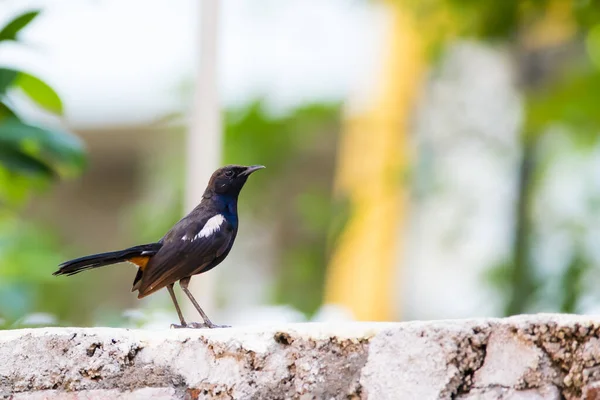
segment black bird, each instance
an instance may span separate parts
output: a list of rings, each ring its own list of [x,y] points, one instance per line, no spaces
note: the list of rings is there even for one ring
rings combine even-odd
[[[133,284],[132,291],[138,290],[138,298],[144,297],[166,287],[176,308],[181,325],[171,325],[176,328],[188,327],[193,328],[215,328],[220,326],[213,324],[189,291],[188,285],[192,276],[209,271],[225,259],[232,247],[238,230],[238,219],[237,206],[238,196],[248,177],[252,173],[265,167],[261,165],[247,166],[229,165],[216,170],[212,175],[199,205],[182,219],[157,242],[133,247],[123,250],[91,255],[64,262],[53,275],[72,275],[87,270],[122,262],[134,263],[138,268]],[[186,323],[174,293],[174,283],[178,282],[203,319],[204,323]]]

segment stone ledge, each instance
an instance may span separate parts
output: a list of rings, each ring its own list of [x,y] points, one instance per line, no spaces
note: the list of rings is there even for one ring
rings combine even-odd
[[[553,399],[600,398],[600,318],[565,315],[531,315],[502,319],[492,319],[391,323],[297,324],[278,327],[252,327],[211,330],[135,330],[100,328],[55,328],[0,331],[0,396],[13,399],[289,399],[463,399]]]

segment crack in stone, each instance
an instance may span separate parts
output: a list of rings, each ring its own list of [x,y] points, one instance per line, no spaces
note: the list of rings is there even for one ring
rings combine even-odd
[[[473,378],[475,374],[484,364],[487,353],[487,345],[491,330],[490,325],[473,326],[470,334],[461,334],[460,340],[455,342],[456,348],[452,358],[448,361],[448,365],[452,365],[456,368],[457,372],[450,380],[440,394],[440,398],[444,398],[455,399],[464,394],[469,393],[473,385]]]

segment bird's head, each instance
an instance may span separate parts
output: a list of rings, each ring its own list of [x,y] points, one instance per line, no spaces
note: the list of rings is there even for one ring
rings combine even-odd
[[[216,170],[212,175],[205,193],[205,197],[210,197],[213,193],[222,195],[237,196],[244,185],[249,175],[256,171],[265,167],[261,165],[246,166],[236,165],[228,165]]]

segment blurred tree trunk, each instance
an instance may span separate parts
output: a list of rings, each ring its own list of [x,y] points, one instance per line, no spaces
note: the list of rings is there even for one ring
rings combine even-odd
[[[532,93],[560,70],[560,58],[565,56],[557,50],[571,42],[577,31],[572,12],[572,3],[561,0],[554,0],[549,3],[542,18],[527,28],[517,46],[516,52],[519,87],[526,93]],[[515,234],[513,242],[512,260],[510,274],[511,296],[505,310],[505,315],[513,315],[527,312],[538,286],[532,264],[530,251],[532,234],[531,209],[534,198],[534,176],[536,169],[536,154],[539,140],[543,132],[530,131],[527,122],[522,139],[522,160],[519,168]]]
[[[395,2],[388,2],[389,19],[388,42],[382,71],[370,93],[371,98],[366,100],[366,107],[348,116],[338,152],[338,161],[335,182],[336,197],[349,200],[349,215],[342,232],[336,239],[326,277],[325,300],[326,304],[337,304],[349,309],[358,320],[388,320],[399,316],[395,310],[396,262],[399,255],[398,242],[398,232],[406,218],[406,190],[404,184],[408,166],[408,126],[416,95],[420,89],[426,62],[421,34],[411,15]],[[358,99],[358,103],[365,104],[365,99]]]
[[[200,53],[196,81],[194,106],[191,113],[190,126],[187,138],[187,161],[185,207],[186,213],[192,210],[201,200],[203,192],[212,172],[218,167],[221,157],[222,128],[218,94],[217,61],[218,22],[219,14],[219,0],[200,0],[200,26],[199,35]],[[215,271],[192,279],[190,289],[205,311],[210,317],[214,308]],[[188,300],[183,298],[181,302],[185,313],[191,321],[197,321],[199,317],[196,311]]]
[[[524,312],[536,288],[535,278],[529,261],[530,254],[529,250],[530,246],[528,242],[531,232],[530,210],[533,196],[532,174],[534,167],[534,157],[535,143],[533,141],[524,143],[522,153],[522,159],[519,167],[516,212],[515,221],[516,219],[515,234],[513,241],[513,256],[512,268],[510,276],[512,293],[508,303],[506,306],[505,315],[514,315]]]

